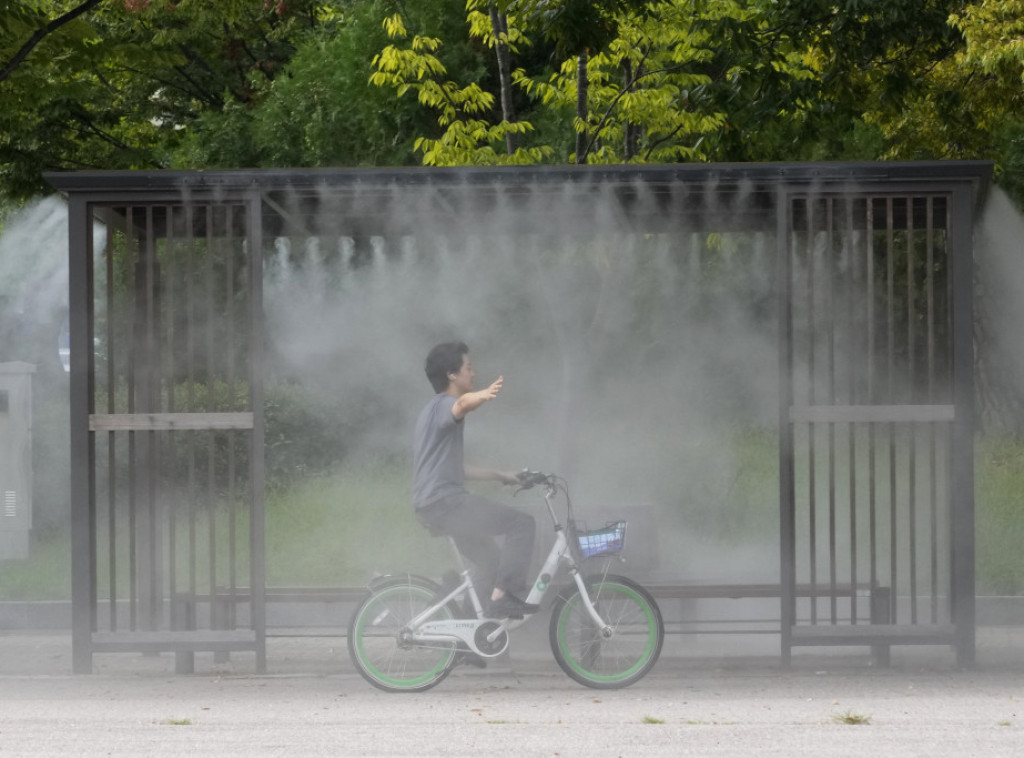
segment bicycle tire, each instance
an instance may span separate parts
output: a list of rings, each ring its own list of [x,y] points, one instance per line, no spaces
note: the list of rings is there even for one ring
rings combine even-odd
[[[611,628],[611,636],[604,638],[589,615],[577,588],[574,584],[557,598],[553,607],[549,631],[550,644],[556,661],[567,675],[585,686],[601,689],[623,688],[641,680],[658,661],[664,640],[664,626],[659,607],[648,591],[634,581],[622,576],[607,575],[584,579],[591,599],[602,618]]]
[[[439,586],[419,577],[408,576],[393,579],[373,588],[351,617],[348,630],[348,648],[351,660],[356,669],[369,683],[382,690],[393,692],[420,692],[434,687],[450,673],[456,658],[456,643],[437,643],[429,646],[402,641],[401,633],[407,622],[437,601]],[[456,615],[450,606],[444,606],[430,620],[443,620],[452,618]]]

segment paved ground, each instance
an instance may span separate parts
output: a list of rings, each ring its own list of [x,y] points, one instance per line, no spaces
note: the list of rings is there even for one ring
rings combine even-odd
[[[267,675],[255,675],[251,656],[237,655],[226,665],[199,654],[196,675],[175,676],[173,656],[97,655],[93,676],[70,675],[70,638],[51,634],[0,635],[0,756],[179,756],[183,755],[240,756],[453,756],[487,754],[525,756],[952,756],[1024,756],[1024,646],[1020,630],[979,630],[978,667],[960,672],[945,649],[895,649],[892,668],[876,669],[863,651],[797,654],[790,670],[781,670],[775,656],[730,647],[671,640],[666,655],[647,679],[627,690],[599,691],[581,687],[563,675],[548,654],[513,655],[483,672],[461,668],[434,690],[416,695],[395,695],[374,691],[350,667],[342,638],[270,639]]]

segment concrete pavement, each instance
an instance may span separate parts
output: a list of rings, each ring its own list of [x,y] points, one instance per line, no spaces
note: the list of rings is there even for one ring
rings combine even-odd
[[[781,670],[777,657],[738,647],[739,641],[670,640],[664,657],[647,679],[623,691],[588,690],[564,676],[549,655],[513,653],[484,671],[461,668],[430,692],[399,696],[374,690],[349,665],[343,637],[272,638],[268,642],[268,674],[254,674],[252,656],[235,655],[228,664],[197,654],[196,675],[174,675],[174,656],[96,655],[94,675],[70,675],[70,637],[62,634],[0,634],[0,756],[179,756],[183,755],[354,756],[649,756],[653,755],[736,756],[1019,756],[1024,754],[1024,648],[1018,628],[979,629],[977,668],[958,672],[951,652],[930,648],[895,648],[890,669],[872,668],[867,650],[796,653],[791,669]]]

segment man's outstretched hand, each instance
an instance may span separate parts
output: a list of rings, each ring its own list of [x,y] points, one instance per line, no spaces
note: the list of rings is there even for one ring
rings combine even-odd
[[[499,376],[490,386],[480,392],[486,394],[486,401],[495,398],[502,388],[503,382],[503,376]]]
[[[503,376],[499,376],[493,383],[486,388],[478,391],[469,392],[462,395],[457,399],[452,411],[455,418],[460,419],[486,402],[495,398],[500,391],[503,385]]]

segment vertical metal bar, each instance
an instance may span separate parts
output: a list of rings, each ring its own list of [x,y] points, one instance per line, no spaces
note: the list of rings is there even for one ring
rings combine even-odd
[[[813,406],[817,403],[816,382],[816,359],[815,287],[815,253],[814,204],[812,196],[807,197],[807,249],[808,257],[806,291],[808,303],[808,312],[807,325],[809,349],[808,360],[808,370],[809,404]],[[809,521],[808,525],[809,539],[809,581],[812,591],[810,602],[810,624],[817,624],[817,599],[815,593],[817,586],[817,551],[816,538],[817,534],[816,511],[817,506],[816,497],[816,426],[814,421],[808,423],[808,457]]]
[[[214,294],[214,271],[213,262],[215,247],[215,206],[210,203],[207,207],[205,278],[206,314],[205,325],[206,412],[216,411],[215,392],[215,348],[214,331],[215,317]],[[206,498],[208,517],[208,555],[209,591],[212,599],[217,587],[216,544],[216,507],[215,456],[216,434],[208,431]]]
[[[912,404],[916,401],[915,392],[915,354],[916,344],[915,323],[916,317],[915,254],[914,198],[906,197],[907,208],[906,250],[907,348],[907,403]],[[911,625],[918,622],[917,559],[916,489],[916,424],[909,425],[907,457],[908,455],[908,525],[910,603]]]
[[[136,336],[137,321],[136,282],[137,243],[135,235],[134,216],[135,208],[127,205],[126,210],[126,273],[129,278],[127,285],[128,301],[126,305],[128,316],[127,332],[128,352],[128,365],[126,374],[128,414],[135,413],[136,385],[136,366],[138,355]],[[129,626],[132,631],[137,630],[138,618],[138,557],[136,533],[137,522],[136,435],[136,431],[128,431],[129,543]]]
[[[194,232],[196,221],[194,207],[191,201],[187,201],[185,209],[186,239],[185,284],[186,316],[186,372],[187,384],[186,397],[187,411],[191,413],[196,411],[195,386],[195,334],[196,326],[195,309],[195,249],[196,243]],[[197,432],[189,430],[186,437],[188,520],[188,573],[189,595],[194,601],[197,592],[198,555],[197,548],[197,517],[196,451],[195,440]]]
[[[848,348],[849,362],[847,369],[849,381],[847,402],[852,405],[857,402],[857,347],[859,330],[856,325],[855,305],[858,292],[858,283],[857,249],[854,222],[854,215],[856,211],[855,199],[852,195],[847,197],[846,210],[845,256],[848,280],[846,284],[847,300]],[[857,584],[857,552],[858,548],[857,529],[857,492],[856,425],[851,423],[847,425],[848,433],[848,467],[850,550],[850,583],[855,589]],[[856,591],[850,603],[850,622],[855,625],[858,620]]]
[[[973,443],[974,426],[973,331],[973,252],[972,246],[974,193],[971,186],[963,184],[953,190],[949,252],[951,259],[950,281],[952,286],[953,388],[955,411],[951,457],[952,491],[952,555],[953,615],[955,627],[957,659],[960,666],[973,666],[975,657],[975,551]]]
[[[895,255],[894,210],[893,198],[889,196],[886,200],[887,222],[887,240],[886,244],[887,268],[886,315],[887,321],[887,402],[891,403],[895,402]],[[898,557],[897,546],[897,461],[896,426],[891,421],[888,425],[889,455],[890,548],[890,578],[891,596],[890,619],[891,623],[896,623],[897,581],[898,577],[897,566]]]
[[[91,208],[82,195],[73,193],[69,199],[69,333],[70,365],[70,445],[71,463],[70,480],[72,542],[72,663],[75,674],[92,673],[92,635],[96,619],[96,606],[94,602],[95,564],[94,504],[92,497],[94,476],[93,441],[88,422],[94,403],[93,381],[94,362],[93,339],[94,313]]]
[[[826,243],[825,247],[826,287],[826,338],[827,349],[826,362],[827,396],[824,401],[830,406],[836,402],[835,341],[836,320],[835,315],[835,199],[828,196],[825,200],[826,206]],[[837,624],[837,586],[836,573],[837,569],[836,500],[836,479],[835,475],[836,453],[836,431],[834,422],[828,422],[828,543],[830,624]]]
[[[174,352],[176,299],[175,288],[177,278],[175,216],[175,207],[168,204],[165,208],[166,220],[166,248],[163,284],[164,321],[166,325],[164,340],[163,361],[164,368],[162,373],[166,387],[168,412],[176,413]],[[176,478],[176,458],[178,438],[172,429],[166,435],[166,450],[170,463],[171,482],[168,488],[170,495],[167,499],[168,584],[170,600],[171,628],[184,628],[181,622],[187,622],[190,613],[185,611],[185,619],[174,618],[182,611],[181,603],[177,602],[178,590],[178,573],[177,506],[180,501]]]
[[[263,266],[262,201],[258,191],[252,191],[248,199],[248,256],[250,276],[249,286],[250,350],[250,403],[253,413],[254,422],[249,453],[251,464],[250,556],[251,616],[256,639],[256,669],[261,673],[266,671],[265,564],[265,495],[264,490],[265,480],[264,457],[265,444],[263,340],[263,304],[262,300]]]
[[[927,237],[926,242],[926,284],[927,314],[926,318],[927,338],[927,403],[935,403],[935,373],[936,369],[935,300],[934,198],[930,196],[927,201],[926,220]],[[928,452],[930,535],[931,623],[938,624],[938,540],[937,453],[936,436],[939,428],[935,421],[928,425],[929,448]]]
[[[226,380],[233,404],[235,396],[235,367],[234,354],[236,339],[234,324],[234,221],[236,212],[241,211],[244,215],[245,207],[232,205],[227,208],[228,217],[225,238],[225,260],[224,264],[225,276]],[[229,552],[228,561],[230,607],[234,610],[238,585],[237,576],[237,559],[236,540],[237,518],[235,498],[235,458],[234,433],[226,433],[226,437],[228,468],[227,466],[228,547]]]
[[[793,275],[791,242],[792,216],[791,199],[781,186],[776,192],[776,290],[779,332],[778,349],[779,434],[780,571],[781,589],[780,594],[781,644],[782,664],[787,667],[791,661],[792,628],[795,622],[795,532],[794,431],[790,413],[793,402]]]
[[[116,452],[117,438],[115,432],[110,431],[106,434],[108,450],[107,471],[108,493],[108,533],[109,553],[108,557],[109,615],[109,629],[116,632],[118,626],[117,611],[118,592],[117,585],[117,541]],[[114,275],[114,229],[108,221],[105,248],[105,259],[106,281],[105,289],[107,317],[106,324],[106,351],[107,413],[116,413],[116,374],[114,325],[118,320],[119,312],[115,296]]]
[[[866,302],[866,329],[867,349],[866,392],[869,403],[877,403],[877,385],[875,381],[876,364],[875,303],[875,223],[874,198],[868,196],[867,201],[867,246],[865,258]],[[877,425],[871,422],[868,426],[868,496],[870,585],[873,592],[878,587],[878,535],[877,512],[876,447]]]
[[[158,536],[158,514],[156,505],[158,468],[157,463],[157,434],[151,430],[146,432],[145,461],[146,503],[145,507],[147,554],[146,589],[147,629],[158,628],[162,606],[160,565],[163,557]],[[158,382],[157,319],[157,284],[156,253],[153,206],[146,204],[145,209],[145,349],[144,382],[146,410],[152,412],[158,410]]]

